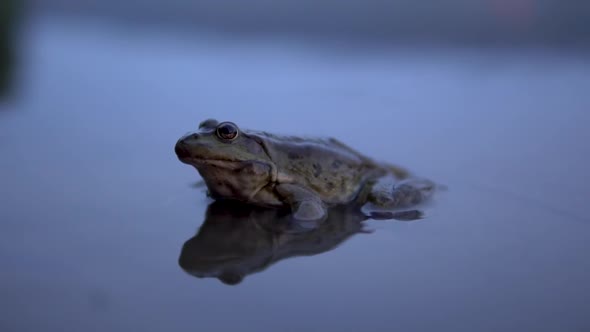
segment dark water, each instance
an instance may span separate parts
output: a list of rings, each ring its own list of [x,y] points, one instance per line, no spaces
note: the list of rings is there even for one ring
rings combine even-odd
[[[428,43],[459,44],[530,45],[554,45],[589,48],[590,39],[590,7],[585,0],[564,1],[560,0],[439,0],[435,3],[400,0],[284,0],[277,1],[255,0],[244,2],[229,0],[178,0],[156,1],[102,0],[45,0],[29,2],[37,10],[93,16],[101,15],[110,19],[160,24],[179,24],[229,33],[285,34],[306,39],[354,39],[358,41]]]
[[[452,50],[446,49],[328,50],[268,41],[218,40],[198,36],[173,38],[162,33],[125,30],[97,24],[45,20],[34,23],[26,33],[20,100],[0,111],[0,331],[151,331],[174,330],[227,331],[562,331],[590,331],[590,218],[587,214],[589,187],[590,68],[584,57],[544,50]],[[340,224],[316,237],[282,236],[293,252],[269,251],[267,231],[245,228],[243,243],[227,218],[207,229],[191,256],[212,251],[210,255],[259,257],[245,264],[254,272],[232,287],[214,278],[195,278],[181,268],[195,269],[186,253],[178,264],[185,242],[194,237],[204,220],[208,201],[202,190],[193,187],[198,173],[177,160],[172,147],[177,139],[207,117],[233,121],[242,126],[287,134],[334,136],[377,159],[398,163],[450,187],[426,209],[427,218],[416,222],[366,221],[363,226],[373,233],[356,233],[359,223]],[[229,253],[220,252],[229,242]],[[294,252],[304,257],[289,258]]]

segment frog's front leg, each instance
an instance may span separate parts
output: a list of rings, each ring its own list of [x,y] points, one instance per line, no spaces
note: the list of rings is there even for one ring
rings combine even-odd
[[[294,184],[280,184],[276,186],[276,191],[291,208],[294,219],[302,221],[319,221],[323,219],[327,216],[327,210],[325,205],[317,194],[301,186]]]
[[[378,206],[388,208],[404,208],[416,205],[426,200],[431,197],[436,187],[434,182],[424,179],[409,178],[394,184],[392,189],[391,184],[387,185],[374,185],[368,196],[368,201]]]

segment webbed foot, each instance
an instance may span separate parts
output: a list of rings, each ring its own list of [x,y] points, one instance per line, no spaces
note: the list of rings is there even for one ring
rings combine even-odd
[[[370,193],[368,198],[370,202],[380,207],[393,208],[402,208],[416,205],[425,201],[431,197],[436,187],[435,183],[429,180],[423,179],[413,179],[403,180],[393,186],[392,190],[386,190],[382,188],[376,188]]]

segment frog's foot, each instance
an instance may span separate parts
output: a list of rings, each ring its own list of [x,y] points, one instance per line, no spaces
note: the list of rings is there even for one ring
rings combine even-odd
[[[297,220],[306,221],[312,221],[319,220],[323,219],[326,214],[326,210],[323,204],[319,203],[314,200],[306,201],[301,202],[293,209],[294,211],[293,215]]]
[[[368,200],[372,203],[378,206],[388,208],[403,208],[413,206],[425,201],[426,200],[431,197],[436,187],[434,182],[424,179],[412,179],[404,180],[394,185],[392,190],[385,190],[382,188],[375,188],[369,195]]]
[[[421,219],[424,217],[424,213],[419,210],[406,210],[402,211],[397,211],[393,212],[389,211],[375,211],[368,213],[368,217],[375,220],[392,220],[392,219],[400,221],[413,221]]]
[[[321,221],[327,217],[327,209],[319,197],[314,193],[309,190],[297,185],[291,184],[281,184],[276,187],[277,191],[279,194],[291,208],[295,220],[306,222],[310,222]]]

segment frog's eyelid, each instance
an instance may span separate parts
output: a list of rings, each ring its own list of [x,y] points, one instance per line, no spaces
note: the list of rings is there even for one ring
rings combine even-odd
[[[206,119],[199,124],[198,128],[200,129],[204,128],[209,129],[215,129],[219,124],[219,122],[217,120],[213,119]]]

